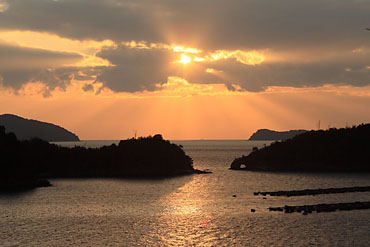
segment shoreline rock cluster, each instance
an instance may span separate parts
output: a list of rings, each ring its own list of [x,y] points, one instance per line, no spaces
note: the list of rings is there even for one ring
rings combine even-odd
[[[366,192],[370,191],[370,186],[358,186],[356,187],[349,187],[337,188],[317,189],[313,189],[297,190],[285,191],[265,192],[254,192],[254,196],[260,195],[264,196],[268,195],[273,196],[288,196],[286,197],[295,196],[303,196],[310,195],[329,194],[342,193],[361,192]]]

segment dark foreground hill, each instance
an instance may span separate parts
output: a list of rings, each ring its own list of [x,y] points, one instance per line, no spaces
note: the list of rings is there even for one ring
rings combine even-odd
[[[279,131],[275,131],[267,129],[259,129],[257,132],[253,133],[249,140],[272,140],[270,141],[284,140],[292,138],[297,135],[307,132],[307,130],[299,130]]]
[[[77,147],[71,148],[63,147],[38,139],[19,141],[13,133],[5,133],[4,127],[0,126],[0,191],[18,190],[24,188],[31,188],[44,185],[47,185],[47,181],[39,179],[44,178],[73,178],[108,177],[122,178],[126,177],[145,178],[165,177],[198,173],[203,173],[193,168],[192,159],[178,146],[162,139],[162,135],[156,135],[153,137],[123,140],[117,145],[106,146],[99,148],[91,148]]]
[[[9,114],[0,115],[0,125],[4,126],[7,132],[12,132],[16,135],[19,140],[28,140],[34,138],[39,138],[49,142],[68,141],[79,141],[78,136],[67,130],[59,126],[50,123],[42,122],[35,120],[25,119],[21,117],[15,115]]]
[[[262,149],[256,149],[247,156],[243,156],[234,160],[231,165],[231,169],[240,169],[262,171],[298,171],[321,172],[370,172],[370,124],[363,124],[352,128],[338,129],[333,128],[328,130],[310,131],[281,142],[276,142]]]

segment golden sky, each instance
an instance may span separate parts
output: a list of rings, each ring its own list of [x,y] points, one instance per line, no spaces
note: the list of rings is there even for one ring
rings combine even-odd
[[[0,114],[9,113],[60,125],[74,132],[82,139],[120,139],[132,137],[135,132],[142,136],[160,133],[167,139],[247,139],[256,129],[267,128],[278,130],[299,129],[316,129],[319,119],[322,128],[343,127],[370,121],[370,32],[365,29],[370,23],[370,5],[368,1],[338,1],[334,3],[328,0],[295,1],[291,0],[274,1],[270,0],[253,1],[249,0],[226,1],[164,0],[159,1],[109,0],[0,0]]]

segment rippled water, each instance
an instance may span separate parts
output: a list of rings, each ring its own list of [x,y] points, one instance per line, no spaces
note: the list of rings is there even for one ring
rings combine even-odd
[[[80,179],[52,179],[53,187],[41,188],[20,194],[0,195],[0,246],[272,246],[369,246],[370,238],[370,210],[324,213],[315,213],[305,216],[297,213],[289,214],[267,211],[268,207],[275,206],[338,202],[370,201],[370,193],[353,193],[296,197],[267,197],[253,196],[253,191],[264,191],[353,186],[370,186],[370,174],[310,174],[288,173],[265,173],[227,170],[234,157],[249,153],[253,146],[262,146],[265,142],[231,141],[177,141],[193,159],[195,168],[212,170],[213,174],[197,175],[160,180]],[[89,146],[97,146],[103,143],[90,141],[82,144]],[[252,208],[257,209],[255,213],[250,212]],[[75,145],[70,143],[63,145]]]

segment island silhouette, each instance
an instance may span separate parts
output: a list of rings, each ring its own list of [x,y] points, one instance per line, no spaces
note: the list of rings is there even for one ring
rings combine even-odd
[[[253,133],[249,140],[260,140],[271,141],[284,140],[292,138],[297,135],[307,132],[307,130],[297,130],[281,131],[277,131],[266,129],[260,129],[256,131],[258,132]]]
[[[7,132],[13,132],[19,140],[28,140],[34,138],[39,138],[49,142],[74,141],[80,141],[78,136],[62,127],[49,123],[30,119],[26,119],[16,115],[10,114],[4,114],[0,116],[0,125],[4,126]]]
[[[22,141],[18,140],[14,133],[6,133],[5,128],[0,125],[0,155],[1,159],[0,172],[0,191],[7,191],[24,189],[50,185],[46,178],[92,178],[103,177],[126,178],[157,178],[184,175],[198,173],[208,173],[193,168],[193,160],[184,152],[182,148],[163,139],[161,135],[157,135],[146,137],[134,138],[120,141],[118,145],[114,144],[98,148],[72,147],[74,148],[62,147],[37,138]]]
[[[343,128],[339,129],[333,128],[326,130],[309,131],[284,141],[279,142],[275,142],[270,145],[260,149],[256,148],[247,156],[243,156],[235,159],[232,163],[230,169],[239,170],[270,171],[293,171],[316,172],[370,172],[370,124],[362,124],[351,128]]]

